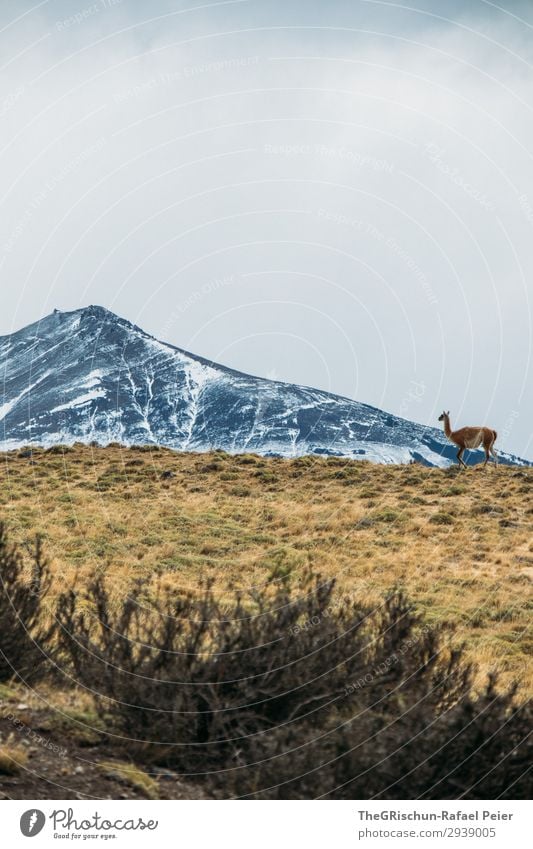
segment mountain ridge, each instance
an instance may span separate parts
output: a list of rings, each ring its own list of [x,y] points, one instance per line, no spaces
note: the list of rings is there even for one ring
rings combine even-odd
[[[217,363],[160,340],[133,323],[100,306],[94,305],[67,312],[57,310],[20,330],[0,338],[0,449],[9,450],[29,444],[48,445],[84,442],[163,445],[181,451],[205,451],[219,448],[233,453],[246,452],[294,457],[309,454],[330,454],[388,463],[417,461],[431,466],[446,466],[455,461],[456,450],[439,429],[427,427],[348,398],[311,387],[253,376]],[[502,455],[503,462],[530,465],[514,455]]]

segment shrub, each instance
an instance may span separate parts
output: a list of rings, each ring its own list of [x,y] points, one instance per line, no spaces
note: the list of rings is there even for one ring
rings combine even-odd
[[[242,465],[257,465],[259,459],[258,456],[251,454],[242,454],[235,457],[235,463]]]
[[[284,585],[242,597],[238,595],[224,608],[208,585],[201,597],[188,593],[179,594],[153,587],[141,579],[115,613],[102,580],[95,581],[80,605],[73,591],[61,597],[58,604],[59,636],[80,683],[93,688],[97,681],[104,706],[119,731],[147,742],[168,743],[164,755],[166,762],[185,769],[217,768],[224,759],[230,760],[240,744],[238,739],[274,727],[281,718],[295,718],[303,712],[311,691],[313,704],[329,701],[331,680],[313,680],[328,660],[340,661],[332,647],[336,641],[346,671],[337,671],[336,686],[342,691],[352,655],[361,648],[364,640],[358,613],[339,612],[334,618],[327,615],[333,585],[314,583],[311,592],[293,600]],[[87,604],[91,605],[96,616],[87,613]],[[295,679],[303,681],[295,687]]]
[[[9,739],[7,743],[0,745],[0,774],[9,775],[15,775],[22,771],[28,760],[28,751],[23,746],[11,743]]]
[[[405,517],[398,512],[390,508],[385,508],[374,514],[374,520],[385,523],[396,523],[402,521]]]
[[[201,466],[197,469],[202,473],[206,473],[220,471],[223,467],[223,463],[216,461],[212,461]]]
[[[442,512],[438,512],[430,517],[429,522],[434,524],[445,525],[449,525],[454,524],[455,520],[449,513]]]
[[[24,565],[20,553],[13,547],[9,546],[4,525],[0,523],[0,681],[6,681],[16,674],[25,680],[34,680],[42,673],[46,657],[44,651],[49,642],[50,635],[41,624],[42,616],[42,602],[49,589],[50,583],[50,576],[47,564],[43,557],[40,540],[37,540],[35,550],[32,557],[31,574],[28,581],[24,576]]]
[[[500,514],[504,512],[503,508],[499,506],[486,503],[482,503],[472,507],[471,512],[474,516],[478,515],[493,514]]]
[[[393,593],[377,611],[333,595],[333,585],[309,576],[296,593],[289,581],[234,598],[224,606],[208,585],[201,596],[169,590],[140,579],[126,599],[113,606],[103,580],[95,580],[82,599],[69,591],[60,598],[57,611],[58,635],[70,667],[84,687],[95,691],[100,713],[105,715],[110,739],[126,739],[129,753],[148,763],[159,763],[202,778],[218,795],[266,798],[313,798],[325,795],[335,798],[527,798],[527,751],[524,743],[531,721],[531,709],[517,704],[514,690],[497,694],[494,678],[479,697],[473,692],[472,669],[465,664],[461,650],[446,650],[441,630],[423,624],[401,593]]]

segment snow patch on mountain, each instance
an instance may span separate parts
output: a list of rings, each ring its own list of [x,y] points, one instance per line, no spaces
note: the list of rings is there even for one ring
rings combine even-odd
[[[53,408],[49,413],[54,413],[75,408],[76,407],[80,407],[90,403],[100,397],[105,397],[105,393],[103,389],[93,389],[92,391],[88,392],[84,395],[77,397],[71,401]]]
[[[25,398],[48,376],[49,372],[47,372],[44,376],[30,385],[22,389],[16,396],[5,402],[0,406],[0,421],[4,420],[20,403]]]

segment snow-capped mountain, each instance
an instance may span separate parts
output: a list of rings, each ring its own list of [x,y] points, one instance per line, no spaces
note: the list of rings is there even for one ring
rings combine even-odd
[[[100,306],[92,306],[72,312],[55,312],[44,319],[9,336],[0,337],[0,449],[6,450],[32,444],[49,446],[85,442],[163,445],[181,451],[202,451],[219,448],[231,452],[249,452],[295,456],[310,454],[333,454],[386,463],[417,461],[430,465],[448,466],[457,452],[439,430],[415,424],[372,407],[322,391],[245,375],[161,342]],[[521,459],[507,455],[507,462],[522,463]]]

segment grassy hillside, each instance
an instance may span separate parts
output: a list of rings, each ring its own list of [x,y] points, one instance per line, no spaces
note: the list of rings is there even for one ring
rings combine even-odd
[[[22,451],[2,455],[4,484],[0,492],[0,518],[6,521],[11,539],[29,550],[37,532],[43,535],[58,589],[75,582],[81,585],[103,569],[116,592],[123,594],[133,576],[160,570],[168,582],[194,589],[202,578],[213,577],[220,592],[231,585],[252,586],[271,580],[298,580],[307,566],[335,578],[345,594],[379,604],[389,587],[402,585],[429,622],[448,622],[458,626],[454,640],[466,640],[469,655],[483,671],[498,669],[504,680],[519,679],[527,692],[533,689],[529,624],[532,605],[530,588],[533,571],[533,470],[502,467],[463,471],[430,469],[419,466],[380,466],[334,458],[303,458],[292,460],[220,453],[179,455],[164,449],[77,446],[69,449]]]

